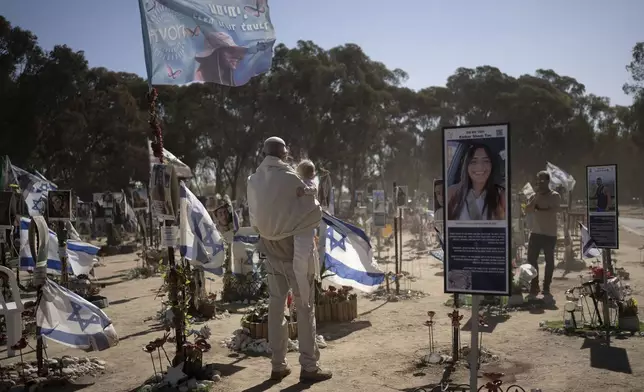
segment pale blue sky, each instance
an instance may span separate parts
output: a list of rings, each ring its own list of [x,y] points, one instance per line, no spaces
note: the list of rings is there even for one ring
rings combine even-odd
[[[410,74],[408,86],[415,89],[436,85],[444,85],[448,76],[461,66],[492,65],[513,76],[534,72],[537,68],[550,68],[563,75],[571,76],[585,84],[588,92],[609,97],[614,104],[631,104],[631,98],[623,94],[621,87],[629,78],[624,66],[630,61],[631,51],[636,41],[644,41],[644,0],[490,0],[486,1],[444,0],[320,0],[268,0],[278,41],[291,46],[299,39],[311,40],[325,48],[347,43],[357,43],[373,59],[383,62],[391,68],[401,68]],[[50,49],[56,44],[66,44],[77,50],[84,50],[90,65],[145,75],[145,70],[137,0],[0,0],[0,13],[13,24],[33,31],[44,48]]]

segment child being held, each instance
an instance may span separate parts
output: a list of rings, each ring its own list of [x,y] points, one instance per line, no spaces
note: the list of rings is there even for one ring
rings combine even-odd
[[[315,183],[316,171],[315,166],[312,161],[308,160],[303,160],[298,164],[297,169],[297,173],[298,175],[306,185],[306,187],[297,187],[297,196],[300,197],[307,195],[317,196],[318,191]]]

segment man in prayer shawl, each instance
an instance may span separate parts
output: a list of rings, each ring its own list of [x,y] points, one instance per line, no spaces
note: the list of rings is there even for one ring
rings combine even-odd
[[[272,365],[271,380],[280,381],[291,373],[286,358],[288,346],[288,333],[284,313],[284,309],[289,290],[293,290],[297,311],[298,334],[301,370],[300,381],[312,383],[327,380],[332,377],[332,373],[321,368],[319,364],[320,352],[316,341],[314,273],[313,268],[309,269],[309,297],[307,301],[301,298],[293,265],[295,251],[294,236],[318,228],[322,217],[321,208],[313,197],[297,197],[297,188],[306,186],[291,166],[285,162],[288,155],[288,150],[284,141],[278,137],[272,137],[265,140],[263,150],[265,157],[255,172],[248,178],[248,205],[251,224],[260,235],[258,250],[266,256],[266,266],[269,294],[269,344],[272,351]],[[314,245],[308,252],[318,252]]]

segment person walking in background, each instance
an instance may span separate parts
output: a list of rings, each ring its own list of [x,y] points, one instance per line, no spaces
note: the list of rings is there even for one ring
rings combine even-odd
[[[266,267],[269,296],[268,326],[269,343],[272,353],[272,369],[270,379],[278,382],[291,373],[286,358],[288,347],[288,333],[284,312],[289,289],[293,291],[297,312],[298,334],[301,370],[300,382],[317,382],[332,379],[332,373],[321,368],[319,364],[320,354],[316,339],[314,274],[308,276],[309,298],[302,298],[298,286],[293,263],[295,252],[294,236],[303,234],[308,235],[320,225],[322,214],[321,209],[314,197],[298,197],[298,188],[304,188],[305,184],[291,166],[287,164],[288,150],[284,141],[276,136],[265,140],[263,151],[266,157],[248,180],[247,195],[251,225],[260,236],[257,249],[266,256]],[[312,254],[306,259],[312,262],[314,259]],[[317,252],[314,245],[309,252]]]
[[[557,214],[560,210],[561,199],[560,195],[549,188],[550,178],[549,172],[542,171],[537,174],[537,192],[528,202],[526,206],[526,213],[533,213],[532,228],[529,239],[527,253],[528,263],[535,267],[539,272],[538,261],[539,254],[543,249],[545,260],[545,269],[543,277],[543,289],[542,293],[545,301],[552,301],[553,298],[550,292],[550,287],[554,271],[555,263],[554,257],[557,238]],[[534,299],[537,295],[539,291],[539,275],[531,281],[530,293],[528,299]]]

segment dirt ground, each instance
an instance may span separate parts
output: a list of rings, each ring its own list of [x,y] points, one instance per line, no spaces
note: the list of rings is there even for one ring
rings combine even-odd
[[[403,268],[418,279],[405,284],[402,288],[422,291],[430,295],[423,298],[397,302],[373,301],[363,296],[359,298],[359,318],[351,323],[318,326],[318,331],[328,341],[328,348],[322,350],[322,365],[334,371],[333,380],[308,387],[298,384],[299,367],[296,353],[289,353],[288,358],[295,372],[279,384],[271,386],[265,383],[270,371],[269,358],[233,355],[218,343],[239,327],[240,315],[208,322],[213,334],[211,341],[213,349],[204,355],[205,362],[218,364],[224,378],[215,385],[214,391],[356,391],[410,391],[439,381],[444,368],[438,365],[418,370],[413,364],[428,350],[428,330],[423,324],[428,310],[436,311],[435,340],[439,348],[449,348],[451,332],[447,315],[450,309],[444,305],[449,295],[443,294],[442,265],[429,255],[412,259],[413,250],[406,246]],[[612,352],[583,348],[584,339],[553,335],[538,329],[539,320],[557,320],[562,318],[562,310],[549,310],[544,312],[514,312],[483,337],[484,347],[500,357],[500,361],[489,369],[503,368],[509,382],[514,380],[528,391],[532,388],[540,388],[545,392],[644,391],[644,338],[612,339]],[[108,286],[100,292],[112,303],[105,310],[113,321],[120,338],[119,345],[104,352],[90,354],[107,361],[107,371],[83,392],[134,391],[152,374],[152,366],[142,347],[149,341],[162,335],[152,321],[145,322],[161,308],[160,299],[153,299],[162,281],[159,277],[137,280],[124,280],[127,271],[136,266],[135,255],[105,257],[97,273]],[[644,239],[622,229],[620,236],[620,249],[617,253],[618,264],[632,274],[630,284],[637,299],[643,301],[644,264],[640,262],[640,248]],[[562,270],[556,270],[552,290],[560,306],[565,302],[564,291],[578,282],[578,272],[562,278]],[[612,371],[591,367],[591,355],[616,363],[625,355],[631,370]],[[72,355],[83,356],[82,352],[49,342],[48,356]],[[468,383],[468,370],[460,366],[452,376],[455,382]],[[218,279],[206,288],[212,292],[220,290]],[[461,337],[464,344],[470,341],[470,332],[462,332]],[[26,354],[26,360],[35,359],[35,352]],[[3,358],[0,365],[18,360]],[[465,310],[464,322],[470,317],[470,310]],[[392,250],[383,252],[383,256],[393,256]],[[383,268],[393,268],[393,264],[383,264]]]

